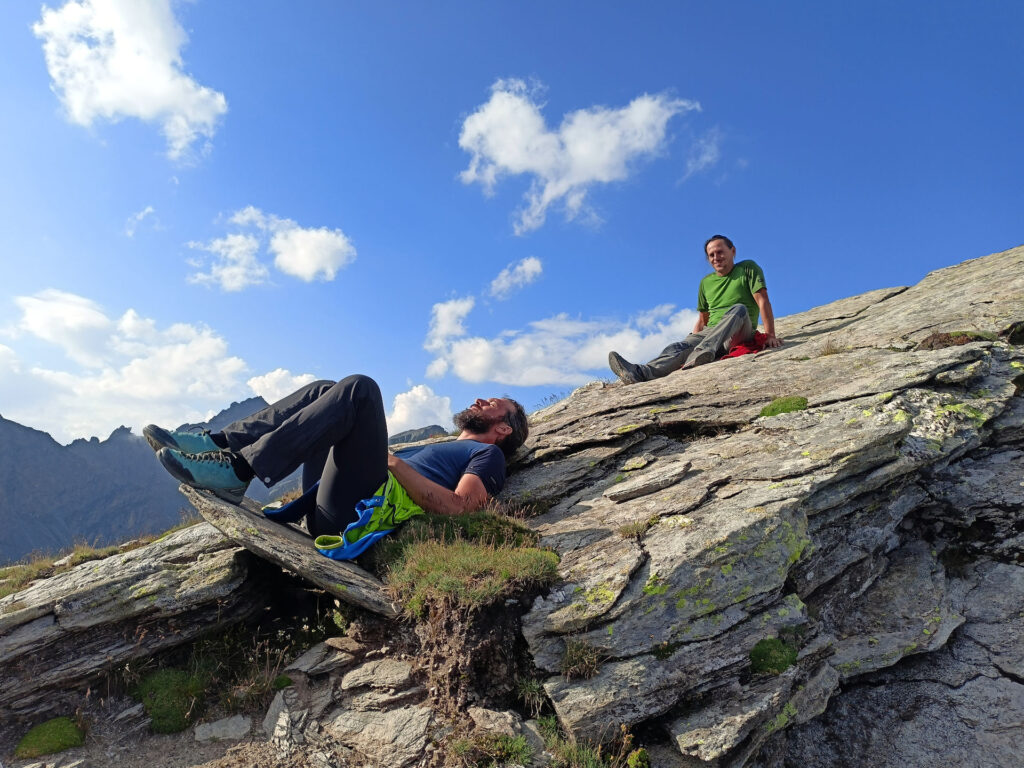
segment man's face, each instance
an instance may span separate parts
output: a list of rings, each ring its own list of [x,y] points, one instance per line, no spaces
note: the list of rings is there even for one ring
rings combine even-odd
[[[478,398],[470,407],[454,415],[455,426],[461,430],[466,430],[474,434],[482,434],[486,432],[496,423],[503,422],[506,416],[513,407],[509,401],[503,398],[496,398],[486,399]]]
[[[724,240],[716,239],[707,244],[707,254],[708,260],[715,272],[719,275],[726,275],[730,273],[733,267],[736,253],[735,248],[731,248],[727,246]]]

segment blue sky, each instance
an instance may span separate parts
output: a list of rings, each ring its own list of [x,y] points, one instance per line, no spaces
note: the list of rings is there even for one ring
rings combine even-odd
[[[722,231],[762,267],[779,317],[874,288],[915,283],[930,270],[1018,245],[1023,241],[1024,4],[1007,2],[921,3],[303,2],[78,0],[70,3],[9,0],[0,6],[0,132],[0,261],[0,414],[68,441],[130,426],[198,420],[256,392],[272,399],[304,381],[364,372],[380,381],[392,431],[446,420],[478,395],[508,393],[532,410],[546,397],[603,376],[609,348],[635,359],[649,357],[692,327],[704,238]]]

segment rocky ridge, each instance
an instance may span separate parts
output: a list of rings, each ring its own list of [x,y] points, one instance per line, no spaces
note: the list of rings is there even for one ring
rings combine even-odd
[[[532,431],[503,495],[509,502],[534,509],[531,525],[561,557],[560,584],[534,602],[522,620],[522,635],[551,707],[569,736],[598,741],[614,739],[622,722],[644,736],[655,765],[776,768],[815,765],[903,766],[953,761],[964,766],[1015,766],[1024,750],[1024,351],[1024,247],[932,272],[915,287],[876,290],[777,321],[786,346],[632,386],[596,382],[532,416]],[[263,727],[289,765],[377,764],[440,765],[452,721],[435,709],[427,675],[405,647],[387,648],[357,637],[316,647],[293,665],[296,683],[278,695]],[[22,664],[8,649],[61,617],[41,593],[58,588],[38,584],[0,601],[0,671]],[[534,723],[513,712],[497,712],[485,693],[461,717],[479,731],[526,737],[540,763],[545,757]],[[780,672],[753,668],[750,651],[769,638],[792,647],[796,661]],[[589,648],[596,658],[596,674],[584,678],[564,673],[568,646]],[[761,408],[784,395],[806,397],[807,409],[762,418]],[[40,700],[25,689],[0,703],[5,713],[37,711]],[[128,594],[142,581],[111,565]],[[71,606],[77,593],[69,585],[62,600]],[[252,599],[238,586],[237,605]]]

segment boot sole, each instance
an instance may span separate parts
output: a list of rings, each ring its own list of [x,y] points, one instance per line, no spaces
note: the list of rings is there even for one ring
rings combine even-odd
[[[627,369],[622,365],[625,361],[613,352],[609,354],[608,362],[610,368],[620,380],[625,384],[633,384],[638,383],[638,379]]]
[[[163,466],[175,479],[197,490],[209,492],[221,499],[236,505],[241,505],[248,484],[239,488],[214,488],[198,483],[187,469],[179,464],[167,448],[163,448],[157,452],[157,456]]]

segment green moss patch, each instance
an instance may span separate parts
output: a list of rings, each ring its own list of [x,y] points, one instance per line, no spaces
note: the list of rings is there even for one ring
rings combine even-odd
[[[751,671],[756,674],[769,674],[776,675],[780,674],[795,663],[799,652],[796,647],[785,642],[778,638],[765,638],[758,642],[750,652]]]
[[[145,678],[137,685],[134,695],[141,701],[146,712],[150,716],[152,731],[159,733],[173,733],[182,731],[190,725],[201,712],[205,690],[205,680],[199,674],[190,674],[182,670],[168,668],[156,671]]]
[[[58,717],[33,727],[20,741],[15,750],[15,757],[25,759],[60,752],[73,747],[81,746],[84,742],[84,732],[68,717]]]
[[[800,396],[787,396],[777,398],[762,409],[759,415],[761,417],[770,417],[790,412],[805,410],[808,406],[808,401],[806,397]]]

